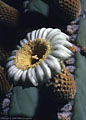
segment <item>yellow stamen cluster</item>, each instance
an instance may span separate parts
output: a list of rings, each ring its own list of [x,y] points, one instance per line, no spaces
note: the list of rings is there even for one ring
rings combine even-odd
[[[14,62],[17,67],[23,70],[27,69],[31,67],[35,67],[37,65],[42,61],[45,59],[46,59],[47,55],[49,54],[50,50],[51,46],[50,48],[50,43],[47,41],[43,39],[37,39],[33,41],[31,40],[27,43],[20,49],[18,51],[16,54],[15,58],[15,62]]]

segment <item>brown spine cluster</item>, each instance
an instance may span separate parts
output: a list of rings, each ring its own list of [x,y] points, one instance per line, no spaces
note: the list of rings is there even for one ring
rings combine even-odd
[[[17,26],[18,24],[19,14],[18,10],[12,7],[1,1],[0,2],[0,21],[1,23],[13,26]]]
[[[48,83],[47,81],[46,86],[51,90],[49,91],[53,91],[53,93],[56,97],[54,98],[58,99],[62,99],[63,101],[63,99],[68,101],[74,99],[74,98],[76,94],[76,88],[74,80],[72,76],[69,71],[68,72],[63,64],[62,65],[62,72],[61,70],[60,74],[55,75],[52,79],[48,80]]]
[[[0,66],[0,90],[5,92],[5,93],[9,91],[11,87],[10,86],[6,78],[6,75],[4,71],[4,68]]]

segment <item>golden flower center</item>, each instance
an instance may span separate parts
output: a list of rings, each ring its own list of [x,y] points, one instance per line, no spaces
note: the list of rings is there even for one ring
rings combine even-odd
[[[27,43],[20,49],[18,51],[16,54],[14,61],[14,64],[19,68],[23,70],[27,69],[31,67],[36,67],[36,65],[40,64],[40,62],[44,60],[44,58],[45,60],[47,56],[50,52],[51,47],[49,42],[43,39],[34,39],[36,40],[31,40]]]

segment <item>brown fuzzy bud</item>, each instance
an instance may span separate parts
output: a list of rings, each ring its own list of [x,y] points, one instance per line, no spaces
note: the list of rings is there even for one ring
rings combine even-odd
[[[7,25],[13,26],[17,26],[18,24],[19,14],[18,10],[12,7],[1,1],[0,2],[0,22]]]

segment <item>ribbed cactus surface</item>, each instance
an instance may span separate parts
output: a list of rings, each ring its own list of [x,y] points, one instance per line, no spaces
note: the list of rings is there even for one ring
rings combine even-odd
[[[0,2],[0,21],[1,23],[15,26],[18,24],[19,14],[18,10],[12,7],[1,1]]]

